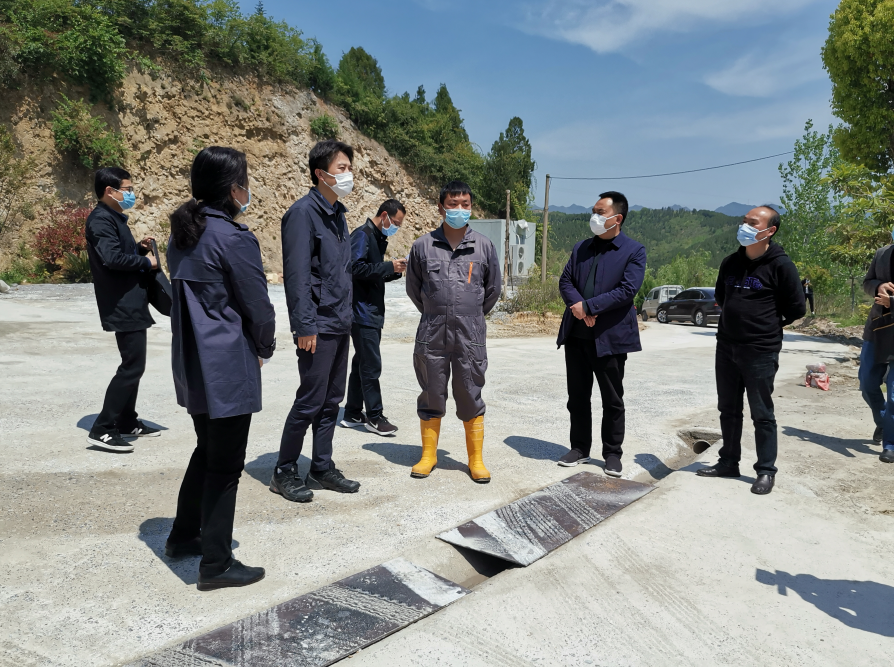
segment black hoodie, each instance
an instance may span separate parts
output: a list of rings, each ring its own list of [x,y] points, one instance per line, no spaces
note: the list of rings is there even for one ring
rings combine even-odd
[[[745,253],[744,247],[724,259],[720,267],[716,286],[715,297],[722,310],[718,328],[717,338],[722,341],[749,346],[757,351],[778,352],[782,348],[783,327],[804,316],[806,312],[805,299],[797,269],[781,247],[771,242],[766,252],[756,260],[750,260]]]

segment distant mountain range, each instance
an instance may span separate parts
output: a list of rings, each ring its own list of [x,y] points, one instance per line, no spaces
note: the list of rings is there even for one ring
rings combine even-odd
[[[758,205],[744,204],[737,202],[733,202],[715,209],[715,212],[734,217],[741,217]],[[550,212],[559,212],[567,214],[575,214],[590,213],[592,207],[587,207],[574,204],[568,206],[550,205]],[[667,208],[677,211],[682,210],[694,210],[688,207],[675,204],[664,208]],[[771,206],[781,213],[785,213],[785,209],[777,204],[771,204]],[[640,211],[645,207],[638,205],[634,205],[629,208],[634,211]],[[542,207],[533,209],[536,211],[542,210]]]

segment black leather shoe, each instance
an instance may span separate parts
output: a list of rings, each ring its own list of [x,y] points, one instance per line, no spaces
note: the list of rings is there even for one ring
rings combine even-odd
[[[239,560],[234,560],[230,567],[220,575],[210,577],[199,574],[197,586],[199,591],[207,591],[222,588],[246,586],[257,582],[263,579],[265,575],[265,568],[244,566]]]
[[[883,437],[883,427],[879,426],[875,428],[874,433],[872,438],[874,442],[878,444],[882,443]]]
[[[285,467],[275,467],[269,487],[270,491],[281,495],[286,499],[293,502],[310,502],[313,498],[313,492],[308,488],[303,480],[298,473],[298,469],[296,463]]]
[[[894,463],[894,450],[890,449],[885,449],[879,457],[879,461],[887,463]]]
[[[168,540],[165,545],[165,555],[170,558],[180,558],[192,556],[203,556],[202,547],[200,536],[184,542],[178,543],[174,543]]]
[[[767,474],[759,474],[751,489],[752,494],[765,495],[771,492],[775,483],[775,476]]]
[[[719,463],[712,466],[703,468],[696,471],[697,476],[708,477],[737,478],[741,476],[737,465],[731,466],[727,466]]]
[[[327,489],[343,493],[354,493],[358,491],[361,486],[359,482],[346,479],[340,471],[333,467],[324,471],[310,471],[307,479],[309,487],[313,489]]]

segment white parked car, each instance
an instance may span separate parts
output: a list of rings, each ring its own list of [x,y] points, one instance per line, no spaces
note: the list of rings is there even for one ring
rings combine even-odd
[[[679,285],[663,285],[654,288],[647,294],[641,309],[642,320],[647,322],[650,317],[656,317],[659,304],[666,302],[683,291],[683,286]]]

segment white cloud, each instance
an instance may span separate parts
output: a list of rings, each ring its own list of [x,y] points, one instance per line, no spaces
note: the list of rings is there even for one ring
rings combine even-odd
[[[823,79],[826,75],[822,68],[820,52],[822,39],[805,39],[790,45],[782,51],[768,51],[764,49],[743,56],[730,66],[724,69],[707,75],[704,79],[705,83],[718,91],[731,95],[757,97],[767,97],[793,88],[807,82]]]
[[[795,11],[818,0],[548,0],[539,3],[528,2],[523,7],[524,16],[520,27],[526,31],[586,46],[599,53],[617,51],[637,38],[658,32],[687,32],[705,25],[739,24],[744,23],[755,25],[769,22],[779,15]]]

